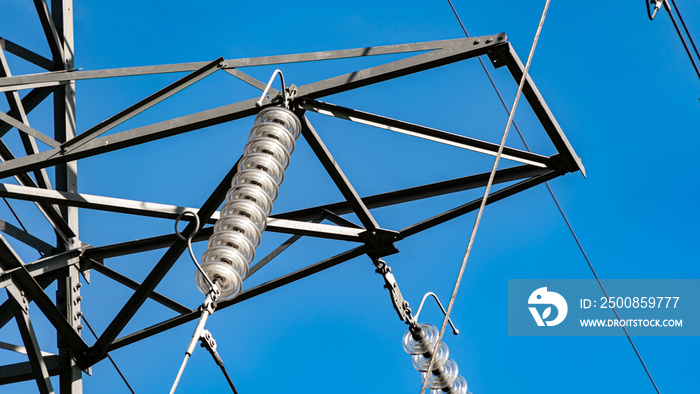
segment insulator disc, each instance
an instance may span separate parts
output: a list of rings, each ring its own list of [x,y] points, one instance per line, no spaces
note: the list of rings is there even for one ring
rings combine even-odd
[[[261,237],[261,233],[257,226],[247,217],[242,215],[222,215],[215,225],[214,230],[215,233],[234,231],[232,232],[238,232],[246,238],[247,238],[254,248],[255,248],[259,245]],[[232,206],[241,205],[240,203],[230,203]],[[225,207],[229,205],[228,203]]]
[[[217,222],[223,221],[226,218],[238,216],[242,216],[249,219],[257,228],[260,233],[263,231],[266,225],[266,216],[260,207],[256,203],[246,200],[223,204],[221,212],[221,217]],[[220,228],[219,231],[227,231],[228,229],[224,228]]]
[[[425,353],[433,350],[437,341],[439,334],[438,330],[433,324],[424,323],[419,325],[422,329],[424,336],[420,341],[416,341],[409,330],[403,337],[403,347],[406,352],[412,355],[424,354]]]
[[[438,351],[431,358],[427,358],[421,354],[412,356],[414,366],[418,371],[425,372],[427,371],[432,358],[436,359],[433,363],[433,370],[437,370],[446,362],[449,357],[449,350],[447,346],[444,342],[441,342],[438,347]]]
[[[255,169],[266,173],[279,185],[283,182],[284,176],[284,170],[280,163],[271,156],[263,153],[251,153],[243,156],[238,165],[239,171],[250,169]]]
[[[466,380],[459,374],[453,382],[451,388],[449,392],[451,394],[466,394],[468,393]],[[441,389],[431,389],[430,394],[445,394],[445,392]]]
[[[288,166],[290,157],[289,153],[285,148],[278,140],[269,138],[258,138],[248,143],[244,148],[244,155],[255,153],[263,153],[272,156],[285,170]]]
[[[448,359],[440,370],[440,374],[436,375],[432,373],[423,372],[422,375],[423,379],[426,379],[426,376],[429,375],[427,387],[433,389],[442,389],[451,385],[458,375],[458,368],[456,363],[452,359]]]
[[[226,247],[235,250],[244,257],[248,264],[253,261],[255,248],[249,239],[241,233],[237,231],[221,231],[216,233],[209,239],[207,248]]]
[[[211,280],[216,282],[221,291],[218,299],[223,300],[233,297],[239,293],[241,288],[242,280],[236,271],[232,267],[225,263],[212,263],[202,267],[203,269]],[[195,274],[195,282],[200,291],[205,294],[209,291],[209,286],[202,276],[198,269]]]
[[[226,201],[230,203],[235,201],[248,200],[254,202],[262,209],[266,216],[269,216],[272,209],[272,202],[267,194],[259,187],[249,184],[244,185],[238,185],[229,189],[226,196]]]
[[[301,123],[298,117],[291,111],[285,108],[279,107],[267,107],[261,111],[256,117],[255,124],[268,123],[273,123],[271,122],[282,124],[285,128],[291,132],[294,139],[298,137],[301,130]]]
[[[233,186],[250,184],[259,187],[269,196],[271,201],[273,201],[277,198],[278,192],[278,184],[269,176],[264,172],[251,169],[249,170],[240,171],[232,178],[232,184]]]
[[[209,264],[221,262],[229,265],[237,272],[242,279],[246,277],[248,272],[248,264],[244,257],[233,248],[223,247],[216,247],[214,248],[210,248],[206,250],[202,257],[202,266],[208,266]]]
[[[288,152],[290,154],[294,151],[295,141],[293,137],[287,129],[280,125],[275,123],[264,123],[254,126],[251,130],[249,136],[249,141],[253,141],[257,139],[270,138],[278,141]]]

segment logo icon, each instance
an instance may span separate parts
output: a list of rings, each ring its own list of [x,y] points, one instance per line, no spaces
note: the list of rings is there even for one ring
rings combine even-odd
[[[535,290],[530,296],[528,300],[528,305],[553,305],[557,310],[557,314],[555,319],[551,320],[546,320],[551,314],[552,310],[551,306],[547,307],[543,312],[541,317],[535,306],[530,306],[529,309],[538,326],[555,326],[561,323],[566,317],[568,310],[568,306],[565,299],[559,294],[555,292],[547,291],[547,287],[542,287]]]

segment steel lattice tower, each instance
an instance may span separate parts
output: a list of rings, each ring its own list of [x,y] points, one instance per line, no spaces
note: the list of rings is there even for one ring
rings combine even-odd
[[[517,84],[523,73],[523,65],[503,32],[492,36],[265,57],[112,69],[82,70],[74,62],[73,0],[34,1],[51,53],[50,59],[0,37],[0,89],[5,93],[10,111],[0,113],[0,135],[18,134],[25,152],[17,156],[4,141],[0,141],[0,178],[17,181],[0,184],[0,196],[12,200],[31,201],[56,232],[53,243],[9,223],[11,217],[1,220],[0,256],[1,282],[9,297],[0,306],[1,324],[17,323],[24,346],[4,344],[9,348],[28,354],[28,362],[0,366],[0,385],[34,379],[41,393],[54,392],[49,376],[60,375],[60,393],[81,393],[83,371],[106,358],[109,351],[138,344],[141,340],[199,318],[199,310],[181,304],[154,290],[186,250],[187,244],[172,233],[115,244],[93,246],[82,243],[78,225],[79,210],[86,209],[174,220],[188,207],[77,193],[79,160],[183,134],[258,114],[257,97],[190,114],[176,114],[172,119],[106,135],[109,130],[213,73],[227,73],[263,91],[265,84],[241,70],[246,67],[353,58],[392,54],[410,54],[404,58],[313,83],[286,88],[291,108],[302,120],[302,136],[344,197],[342,201],[272,215],[267,222],[267,231],[289,234],[293,237],[261,261],[264,265],[300,237],[340,240],[355,243],[349,250],[243,291],[237,297],[218,303],[219,311],[360,256],[368,256],[373,262],[399,251],[395,244],[423,231],[478,209],[480,199],[473,200],[402,229],[384,229],[372,213],[372,209],[483,187],[488,179],[489,173],[467,174],[455,179],[368,196],[360,196],[338,165],[329,149],[304,114],[317,113],[494,156],[499,148],[496,144],[322,101],[328,96],[485,55],[494,67],[506,67]],[[557,151],[555,155],[542,155],[507,146],[502,156],[516,165],[497,170],[495,183],[508,185],[491,193],[488,202],[493,203],[570,172],[584,171],[580,161],[531,78],[527,77],[523,94]],[[169,73],[185,74],[182,78],[84,131],[77,131],[75,81]],[[132,294],[91,347],[82,336],[81,288],[91,269],[133,290]],[[237,169],[232,161],[232,168],[196,210],[200,226],[191,221],[182,233],[194,236],[194,241],[205,241],[213,234],[213,224]],[[111,258],[165,248],[140,284],[109,267],[106,262]],[[123,330],[148,298],[170,308],[176,316],[129,334]],[[29,314],[29,304],[33,302],[55,329],[60,351],[50,356],[40,350]],[[26,115],[45,100],[53,100],[53,130],[37,130],[30,125]],[[13,56],[47,70],[39,74],[14,75],[5,57]],[[35,261],[24,261],[11,245],[17,241],[38,251],[42,257]],[[398,288],[389,291],[400,318],[406,320],[404,301]],[[279,105],[283,95],[273,88],[261,107]],[[59,290],[54,298],[44,290],[55,282]],[[359,226],[342,216],[353,213],[359,220]],[[47,171],[56,171],[53,186]],[[40,151],[37,140],[49,147]],[[386,280],[390,288],[397,283]]]

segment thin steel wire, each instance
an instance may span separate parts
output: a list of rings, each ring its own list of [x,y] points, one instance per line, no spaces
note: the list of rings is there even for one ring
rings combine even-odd
[[[481,57],[479,55],[478,59],[491,84],[499,98],[500,101],[503,107],[510,117],[510,110],[507,105],[504,99],[496,85],[491,75]],[[466,37],[470,39],[470,37],[455,8],[450,0],[448,2],[462,29]],[[513,125],[520,136],[521,134],[520,129],[513,118]]]
[[[589,267],[603,292],[609,304],[610,304],[610,299],[605,289],[592,264],[584,250],[583,247],[573,229],[561,206],[555,196],[549,184],[545,183],[555,203],[567,225],[579,248]],[[642,358],[637,348],[629,334],[625,326],[621,325],[627,338],[628,339],[645,371],[657,393],[661,394],[650,372]],[[611,309],[612,309],[615,314],[619,322],[621,319],[614,305]]]
[[[672,11],[667,1],[664,1],[664,5],[668,13],[680,39],[696,72],[696,73],[700,79],[700,70],[697,65],[685,40],[679,28]],[[676,7],[676,11],[678,11],[677,9]]]
[[[230,376],[224,366],[222,362],[220,365],[219,363],[220,368],[224,375],[231,389],[234,394],[238,394],[238,392]]]
[[[22,228],[25,232],[29,233],[27,229],[19,217],[16,212],[10,204],[8,200],[4,197],[3,198],[3,199],[6,204],[15,218],[18,222]]]
[[[690,33],[686,25],[679,9],[675,2],[675,0],[670,0],[673,5],[681,23],[692,46],[698,59],[700,59],[700,53],[697,48],[691,34]]]
[[[520,97],[522,93],[536,47],[546,16],[551,0],[546,0],[538,26],[529,52],[528,57],[509,116],[486,187],[469,240],[467,247],[448,306],[434,349],[432,353],[437,354],[438,348],[444,335],[448,320],[450,317],[454,304],[475,238],[479,225],[496,172],[507,138]],[[425,391],[436,358],[434,356],[431,361],[422,383],[421,394]]]
[[[113,358],[107,352],[107,356],[110,361],[122,379],[129,389],[132,394],[135,394],[135,392],[120,369],[117,365]],[[98,337],[96,333],[85,317],[83,313],[81,311],[80,315],[83,321],[84,321],[88,328],[96,339],[98,339]]]
[[[609,302],[609,297],[593,266],[567,217],[557,199],[549,183],[545,182],[547,188],[562,217],[579,248],[590,269],[607,299]],[[624,331],[639,360],[656,391],[660,394],[659,390],[651,374],[632,339],[623,325]],[[510,112],[503,99],[488,70],[479,57],[483,68],[509,116]],[[470,37],[455,8],[450,0],[448,0],[450,6],[467,38]],[[514,120],[513,123],[520,139],[528,152],[532,151]],[[613,310],[619,321],[620,318],[614,306]],[[694,49],[696,47],[693,42]],[[671,0],[675,5],[674,0]]]

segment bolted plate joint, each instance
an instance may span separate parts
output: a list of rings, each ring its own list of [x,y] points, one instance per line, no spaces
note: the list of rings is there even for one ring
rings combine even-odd
[[[359,234],[360,238],[365,244],[367,247],[367,255],[374,260],[378,258],[393,254],[398,253],[398,250],[394,244],[394,242],[401,239],[401,235],[395,231],[378,228],[377,229],[365,231]]]

